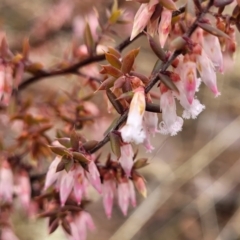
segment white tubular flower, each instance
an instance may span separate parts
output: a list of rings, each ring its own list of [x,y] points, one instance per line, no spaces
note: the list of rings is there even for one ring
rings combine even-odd
[[[128,116],[127,121],[125,126],[120,130],[123,141],[127,143],[134,142],[137,144],[142,143],[146,137],[143,128],[143,117],[145,110],[146,105],[144,89],[143,87],[138,87],[140,88],[135,89],[135,93],[131,102]]]
[[[214,68],[214,66],[212,62],[203,49],[202,50],[201,55],[197,55],[197,68],[202,80],[213,93],[214,93],[215,97],[216,97],[220,95],[220,92],[218,91],[217,84],[216,74]]]
[[[127,176],[128,178],[131,174],[131,172],[133,165],[134,162],[133,157],[134,155],[133,150],[131,144],[127,144],[120,147],[121,153],[121,158],[120,156],[119,161]]]
[[[160,107],[162,111],[162,117],[163,121],[159,124],[160,129],[160,133],[165,134],[169,134],[172,136],[176,135],[178,132],[182,130],[183,120],[182,118],[177,116],[176,111],[176,105],[174,97],[171,91],[167,91],[167,92],[162,93],[160,100]]]
[[[191,104],[189,102],[187,99],[186,95],[183,88],[183,82],[181,81],[175,83],[178,89],[179,89],[179,93],[176,97],[180,102],[181,105],[184,109],[182,116],[183,118],[188,119],[195,119],[205,108],[205,106],[200,103],[198,99],[194,98]],[[197,92],[200,85],[201,81],[200,79],[197,79],[196,90]]]
[[[219,72],[223,73],[223,55],[222,55],[220,43],[218,37],[211,34],[205,33],[207,34],[204,34],[203,44],[203,48],[207,55],[210,59],[212,62],[214,66]]]

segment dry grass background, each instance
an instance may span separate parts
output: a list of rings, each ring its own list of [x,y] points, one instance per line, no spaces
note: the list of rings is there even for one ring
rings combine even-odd
[[[206,110],[195,120],[186,120],[182,132],[175,137],[156,136],[154,140],[155,152],[149,157],[151,164],[142,171],[147,180],[148,196],[145,200],[138,196],[138,207],[129,211],[128,217],[123,217],[118,207],[114,208],[112,219],[108,221],[105,217],[100,196],[94,196],[94,200],[88,209],[91,213],[96,223],[97,229],[95,233],[89,235],[89,239],[110,240],[214,240],[235,240],[240,239],[240,184],[240,69],[240,55],[238,50],[235,65],[226,74],[218,76],[218,84],[222,95],[215,100],[209,90],[202,85],[198,98],[206,105]],[[0,18],[2,27],[7,33],[11,45],[17,50],[20,46],[21,40],[31,28],[38,17],[42,17],[55,1],[1,0],[0,5]],[[39,59],[50,65],[60,58],[59,53],[69,44],[70,32],[67,28],[59,31],[54,35],[50,37],[44,45],[40,44],[33,48],[32,58]],[[56,239],[66,239],[60,230],[50,236],[47,233],[46,222],[41,220],[35,221],[24,219],[20,214],[15,216],[13,220],[16,231],[21,240]],[[58,91],[58,87],[70,89],[75,79],[71,78],[54,78],[50,80],[47,79],[27,89],[26,94],[39,94],[40,98],[47,91]],[[138,70],[149,75],[156,58],[149,50],[145,39],[138,39],[130,48],[141,46],[141,52],[137,60]],[[85,0],[75,1],[76,7],[73,13],[85,12],[92,6],[92,2]],[[103,0],[93,2],[102,7],[112,2]],[[148,156],[141,148],[140,154]],[[110,150],[108,145],[105,149]]]

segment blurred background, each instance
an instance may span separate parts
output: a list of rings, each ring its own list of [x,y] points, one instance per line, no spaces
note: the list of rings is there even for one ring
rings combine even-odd
[[[141,170],[147,181],[148,197],[144,199],[138,195],[138,206],[134,209],[130,209],[127,218],[123,216],[116,204],[114,208],[112,218],[108,221],[103,210],[101,197],[93,193],[93,202],[89,204],[87,209],[91,214],[96,224],[96,231],[90,234],[88,239],[109,240],[213,240],[236,240],[240,238],[240,100],[240,56],[238,48],[235,63],[222,75],[218,74],[218,85],[221,96],[215,99],[209,90],[203,84],[197,98],[207,107],[196,120],[185,120],[183,130],[177,136],[173,137],[158,135],[152,140],[155,149],[150,156],[141,147],[139,155],[148,157],[151,164]],[[11,49],[16,52],[21,50],[23,40],[26,36],[30,38],[31,50],[30,58],[37,61],[44,62],[45,67],[49,67],[62,58],[71,45],[73,33],[77,36],[75,25],[79,16],[84,15],[91,11],[93,4],[103,15],[103,22],[106,8],[111,8],[112,0],[71,0],[67,1],[53,0],[0,0],[0,32],[5,32]],[[45,220],[32,220],[26,219],[20,214],[16,214],[13,218],[14,230],[21,240],[43,240],[66,239],[60,229],[48,237],[47,224]],[[79,78],[69,76],[46,79],[28,87],[23,93],[41,99],[47,94],[58,92],[60,88],[68,91]],[[124,51],[141,46],[141,50],[136,63],[138,71],[147,75],[150,74],[156,59],[149,49],[146,39],[140,38]],[[129,10],[129,17],[133,15],[139,4],[120,1],[121,6]],[[107,123],[97,126],[100,130],[96,138],[101,140],[101,134],[106,128],[113,116],[103,116]],[[123,40],[130,31],[120,27],[115,30],[120,32]],[[92,130],[88,129],[88,134],[95,136]],[[103,149],[110,151],[109,144]],[[130,23],[127,27],[131,30]],[[122,40],[117,38],[117,42]]]

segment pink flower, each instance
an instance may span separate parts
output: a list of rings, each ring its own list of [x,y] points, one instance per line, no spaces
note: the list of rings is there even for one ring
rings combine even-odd
[[[67,235],[69,240],[86,240],[87,238],[87,229],[92,230],[96,229],[94,223],[90,214],[84,211],[82,211],[79,213],[71,219],[70,224],[71,231],[72,235],[71,236]]]
[[[223,73],[223,57],[222,55],[220,43],[218,37],[211,34],[205,33],[204,32],[203,47],[204,51],[205,51],[207,56],[209,57],[212,62],[214,66],[219,72]]]
[[[116,190],[116,185],[114,181],[110,179],[108,180],[104,180],[103,185],[103,203],[105,211],[106,214],[109,219],[111,218],[112,209],[113,205],[114,194]]]
[[[147,191],[145,183],[143,178],[139,176],[135,176],[137,177],[133,178],[134,183],[136,188],[140,194],[142,194],[145,199],[147,195]]]
[[[146,137],[143,143],[144,147],[146,148],[147,152],[153,152],[151,151],[155,149],[154,148],[151,144],[150,139],[151,136],[155,136],[155,133],[158,132],[159,132],[158,127],[158,118],[157,113],[149,112],[146,111],[144,114],[143,123],[143,125]]]
[[[9,66],[8,65],[6,66],[0,63],[0,102],[2,102],[7,105],[8,105],[9,102],[11,97],[13,81],[13,76],[12,78],[13,73],[12,68]]]
[[[72,169],[68,172],[64,170],[62,171],[58,179],[58,181],[57,185],[59,188],[60,197],[61,205],[64,206],[66,201],[70,194],[73,188],[75,179],[74,176],[75,176],[75,172],[74,169]]]
[[[10,227],[3,227],[1,228],[0,239],[3,240],[19,240],[19,239],[14,233]]]
[[[133,26],[133,27],[130,40],[133,40],[138,34],[142,32],[147,25],[152,15],[155,10],[156,5],[158,2],[158,0],[150,0],[150,2],[145,4],[141,4],[141,5],[136,14],[134,19]]]
[[[127,121],[125,126],[120,130],[123,141],[127,143],[134,142],[138,144],[143,142],[146,136],[143,130],[143,126],[142,122],[146,104],[145,99],[144,88],[140,87],[136,89],[130,105]]]
[[[163,134],[169,134],[172,136],[176,135],[178,132],[182,130],[183,120],[182,118],[177,116],[176,111],[176,105],[174,97],[171,91],[170,92],[169,90],[163,93],[162,94],[160,100],[160,107],[162,110],[162,117],[163,121],[160,123],[159,128],[160,126],[160,130],[159,132]]]
[[[161,15],[161,19],[158,28],[159,39],[161,47],[164,47],[166,41],[171,30],[171,29],[172,11],[165,8],[164,7]]]
[[[58,179],[60,172],[56,172],[57,167],[61,160],[61,157],[57,156],[52,162],[49,167],[46,175],[45,183],[44,188],[45,190],[53,184]]]
[[[183,85],[183,81],[182,80],[180,81],[175,83],[175,84],[179,90],[179,94],[175,94],[176,98],[179,100],[181,105],[184,109],[182,116],[182,117],[186,119],[191,119],[189,118],[195,119],[205,108],[205,106],[200,103],[198,99],[194,98],[191,104],[189,102],[187,99],[184,89]],[[196,93],[198,90],[198,88],[201,82],[201,79],[197,79],[196,88]]]
[[[121,210],[125,217],[127,214],[127,213],[129,205],[129,201],[131,201],[132,206],[135,207],[136,205],[135,190],[132,181],[129,180],[128,182],[123,182],[119,184],[118,185],[118,204]]]
[[[51,164],[47,173],[45,185],[45,189],[54,184],[55,189],[59,191],[60,195],[61,204],[64,205],[67,199],[72,192],[73,191],[76,200],[79,205],[83,196],[86,196],[87,185],[87,179],[91,183],[94,188],[101,194],[101,185],[100,176],[97,168],[93,160],[90,161],[88,165],[88,172],[83,169],[81,165],[75,163],[69,171],[63,170],[59,172],[56,172],[58,164],[60,163],[61,159],[60,157],[56,157],[54,161]]]
[[[214,66],[212,62],[207,55],[203,49],[202,50],[201,54],[198,54],[197,57],[197,68],[201,77],[202,81],[207,85],[214,94],[215,96],[216,97],[220,95],[220,93],[218,90],[217,85],[216,74],[214,68]]]
[[[27,172],[23,170],[22,170],[18,176],[17,179],[17,194],[20,200],[21,204],[24,208],[26,210],[28,210],[30,206],[31,196],[31,186],[29,176]]]
[[[78,204],[80,204],[83,197],[84,196],[88,195],[87,194],[86,192],[87,188],[88,185],[87,180],[84,175],[84,171],[82,167],[80,166],[79,165],[75,171],[75,174],[74,179],[75,179],[73,188],[74,194]]]
[[[88,165],[89,172],[86,172],[87,177],[92,186],[100,193],[102,192],[102,189],[99,171],[98,170],[94,161],[92,159]]]
[[[0,200],[4,202],[12,202],[13,192],[14,184],[13,186],[14,181],[13,178],[13,174],[9,163],[7,162],[9,161],[4,160],[0,169]]]
[[[179,74],[181,79],[183,83],[183,91],[184,91],[186,96],[189,103],[192,104],[195,94],[197,86],[197,78],[196,67],[196,63],[192,61],[182,61],[179,65],[182,65],[180,66],[179,66],[180,70]]]
[[[120,156],[119,161],[127,176],[128,177],[130,177],[133,164],[133,157],[134,155],[133,150],[131,144],[126,144],[120,147],[121,153],[121,158]]]

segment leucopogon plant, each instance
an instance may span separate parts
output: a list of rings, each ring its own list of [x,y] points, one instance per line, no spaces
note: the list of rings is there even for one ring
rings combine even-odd
[[[2,240],[18,240],[11,226],[10,217],[14,209],[13,199],[19,202],[29,217],[35,215],[48,219],[49,233],[53,233],[59,226],[63,228],[67,238],[73,240],[86,240],[88,229],[93,230],[95,226],[90,213],[85,210],[85,206],[90,203],[88,189],[90,185],[102,196],[105,213],[110,219],[115,197],[122,212],[126,217],[129,205],[136,206],[136,190],[146,198],[147,194],[144,177],[137,170],[149,164],[146,158],[138,158],[132,144],[143,145],[147,152],[154,151],[150,138],[156,134],[175,135],[181,130],[185,119],[195,119],[206,107],[195,97],[200,85],[205,84],[216,98],[220,95],[217,85],[216,72],[224,73],[229,63],[233,61],[236,48],[235,31],[240,29],[240,0],[187,0],[181,7],[178,0],[134,0],[140,4],[134,19],[128,18],[127,12],[119,7],[115,0],[111,10],[106,10],[107,21],[103,23],[96,10],[84,19],[78,21],[78,28],[84,41],[82,45],[73,44],[72,51],[54,66],[48,69],[43,67],[42,63],[31,61],[29,40],[24,39],[22,53],[13,53],[7,44],[6,37],[2,38],[0,53],[0,84],[1,122],[15,134],[15,141],[8,144],[5,140],[6,136],[1,133],[0,202],[0,235]],[[51,96],[43,102],[33,101],[21,93],[29,86],[45,78],[70,74],[80,77],[84,84],[74,86],[72,93],[64,92],[59,96]],[[86,138],[81,131],[87,126],[93,126],[98,119],[100,109],[92,101],[93,96],[98,94],[104,100],[109,111],[116,111],[118,116],[105,132],[101,141]],[[141,36],[146,37],[150,47],[158,58],[156,63],[145,61],[154,67],[148,77],[139,72],[134,62],[141,48],[132,49],[122,56],[121,51]],[[130,36],[116,46],[110,46],[111,39],[117,37],[119,33],[114,31],[115,25],[133,23]],[[110,141],[111,151],[104,160],[98,151]],[[155,104],[156,94],[151,89],[156,85],[159,92],[159,104]],[[177,100],[182,108],[182,115],[178,116],[175,109]],[[225,6],[233,9],[231,14],[224,14]],[[58,129],[54,126],[56,121],[62,122],[62,128]],[[98,70],[99,62],[104,60],[108,62]],[[85,96],[79,96],[79,91],[86,87]],[[49,158],[53,159],[45,172]],[[56,136],[46,133],[52,129]],[[161,119],[157,119],[160,112]],[[56,156],[52,158],[52,151]]]

